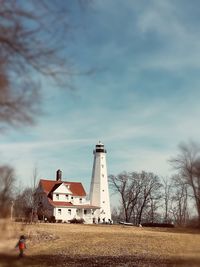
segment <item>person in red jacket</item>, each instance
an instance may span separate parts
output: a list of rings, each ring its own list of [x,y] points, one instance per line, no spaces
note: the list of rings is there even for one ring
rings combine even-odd
[[[23,257],[24,255],[24,249],[26,249],[25,236],[23,235],[21,235],[17,244],[16,245],[16,249],[18,246],[19,250],[19,257]]]

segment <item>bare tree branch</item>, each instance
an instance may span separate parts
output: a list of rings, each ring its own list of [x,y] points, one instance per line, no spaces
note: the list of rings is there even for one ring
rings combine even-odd
[[[79,72],[73,70],[72,62],[69,61],[69,55],[67,55],[67,48],[70,37],[71,20],[70,13],[70,1],[42,0],[19,1],[15,0],[1,0],[0,3],[0,122],[2,126],[11,125],[29,124],[34,122],[35,116],[41,112],[40,107],[40,98],[41,100],[39,81],[41,76],[46,77],[55,82],[59,86],[69,87],[69,82],[68,77]]]

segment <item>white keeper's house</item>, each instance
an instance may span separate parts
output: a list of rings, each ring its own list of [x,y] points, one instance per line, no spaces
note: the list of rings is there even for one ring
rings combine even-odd
[[[49,220],[53,218],[57,221],[68,222],[74,219],[78,220],[83,219],[85,223],[104,223],[111,222],[110,202],[108,186],[108,182],[106,160],[106,151],[103,144],[100,141],[96,146],[94,152],[93,150],[94,158],[92,176],[90,188],[90,194],[88,197],[83,186],[80,182],[70,182],[62,178],[62,170],[57,170],[55,179],[41,179],[37,188],[35,196],[36,197],[38,214],[41,214]]]

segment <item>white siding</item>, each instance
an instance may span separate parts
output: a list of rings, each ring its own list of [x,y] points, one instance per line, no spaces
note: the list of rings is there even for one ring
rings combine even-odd
[[[68,222],[67,221],[72,219],[76,217],[76,208],[70,207],[58,207],[54,208],[54,215],[56,220],[60,220],[64,221]],[[61,210],[61,214],[60,215],[59,210]],[[71,214],[70,215],[69,210],[71,210]]]
[[[62,220],[62,222],[67,222],[72,219],[76,218],[77,219],[84,219],[85,223],[89,223],[89,224],[93,223],[93,218],[95,218],[95,210],[89,209],[80,208],[70,207],[57,207],[55,208],[54,209],[54,215],[56,220]],[[97,218],[95,222],[97,223]],[[71,211],[71,212],[68,211],[72,210]],[[61,214],[60,212],[61,209]]]

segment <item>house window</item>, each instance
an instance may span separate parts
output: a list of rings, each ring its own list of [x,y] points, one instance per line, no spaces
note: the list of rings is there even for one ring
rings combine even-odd
[[[61,209],[58,209],[58,214],[61,215]]]
[[[79,202],[82,203],[82,198],[81,199],[80,197]]]
[[[70,196],[66,195],[65,196],[65,197],[68,201],[68,197]]]
[[[59,194],[56,194],[56,199],[59,200]]]
[[[81,209],[77,209],[76,212],[78,214],[82,213],[81,212]]]
[[[84,215],[88,214],[87,213],[87,210],[84,210]]]
[[[71,209],[68,209],[68,214],[71,215]]]
[[[73,197],[71,197],[71,200],[73,200]]]

